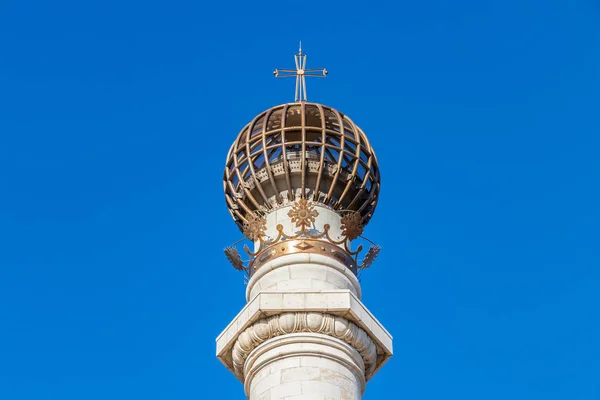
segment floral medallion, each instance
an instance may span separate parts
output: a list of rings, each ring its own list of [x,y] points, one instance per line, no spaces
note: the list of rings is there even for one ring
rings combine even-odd
[[[291,218],[291,222],[296,224],[296,227],[302,227],[303,229],[310,225],[314,223],[316,218],[319,214],[315,209],[314,205],[310,202],[305,199],[301,199],[292,205],[292,209],[288,212],[288,216]]]
[[[259,240],[259,238],[263,236],[266,230],[266,220],[262,217],[255,213],[252,213],[247,216],[247,220],[243,225],[243,234],[248,238],[253,241]]]
[[[363,231],[363,220],[359,212],[354,211],[347,214],[341,218],[341,223],[342,235],[346,236],[348,240],[353,240],[362,235]]]

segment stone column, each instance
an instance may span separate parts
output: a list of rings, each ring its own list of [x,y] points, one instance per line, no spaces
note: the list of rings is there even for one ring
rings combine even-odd
[[[283,337],[271,339],[255,348],[247,360],[245,370],[245,389],[250,400],[283,399],[336,399],[353,400],[361,398],[365,387],[365,378],[364,363],[359,353],[350,345],[329,335],[308,333],[287,334]]]
[[[283,207],[265,216],[264,240],[255,240],[255,255],[246,291],[247,305],[217,339],[217,357],[243,382],[246,395],[250,400],[307,399],[361,399],[367,382],[392,354],[392,337],[360,302],[361,290],[356,274],[357,268],[344,236],[344,228],[338,214],[326,207],[316,205],[311,209],[310,228],[298,225],[298,219],[294,220],[294,212],[306,211]]]

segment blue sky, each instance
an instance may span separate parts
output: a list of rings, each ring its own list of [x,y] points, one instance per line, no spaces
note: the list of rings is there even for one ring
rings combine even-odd
[[[291,67],[299,39],[303,41],[309,67],[327,67],[329,78],[308,82],[308,99],[332,106],[350,116],[367,133],[380,161],[382,181],[381,203],[365,234],[384,248],[378,261],[362,277],[364,302],[395,337],[395,356],[368,385],[365,399],[542,399],[597,400],[600,396],[600,233],[600,115],[600,4],[590,0],[441,0],[378,2],[329,1],[325,3],[267,2],[15,1],[0,1],[0,399],[244,399],[242,385],[216,360],[214,339],[244,304],[244,277],[230,267],[221,250],[241,237],[226,211],[221,181],[227,149],[243,125],[267,107],[293,100],[293,80],[275,80],[272,69]]]

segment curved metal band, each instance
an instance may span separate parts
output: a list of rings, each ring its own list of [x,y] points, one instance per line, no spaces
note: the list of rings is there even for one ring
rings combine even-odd
[[[251,274],[267,262],[283,256],[301,253],[308,253],[324,255],[342,263],[356,275],[358,271],[357,263],[350,253],[337,245],[326,242],[322,240],[308,239],[297,239],[278,242],[260,251],[252,261],[248,267]]]

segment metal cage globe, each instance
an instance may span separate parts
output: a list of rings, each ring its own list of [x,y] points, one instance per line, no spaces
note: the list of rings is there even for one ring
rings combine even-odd
[[[331,107],[302,101],[273,107],[261,113],[242,129],[229,151],[224,174],[224,188],[227,205],[234,220],[241,229],[249,214],[254,212],[265,213],[304,198],[339,211],[358,211],[366,225],[372,216],[377,204],[380,188],[380,176],[376,156],[365,134],[351,119]]]

